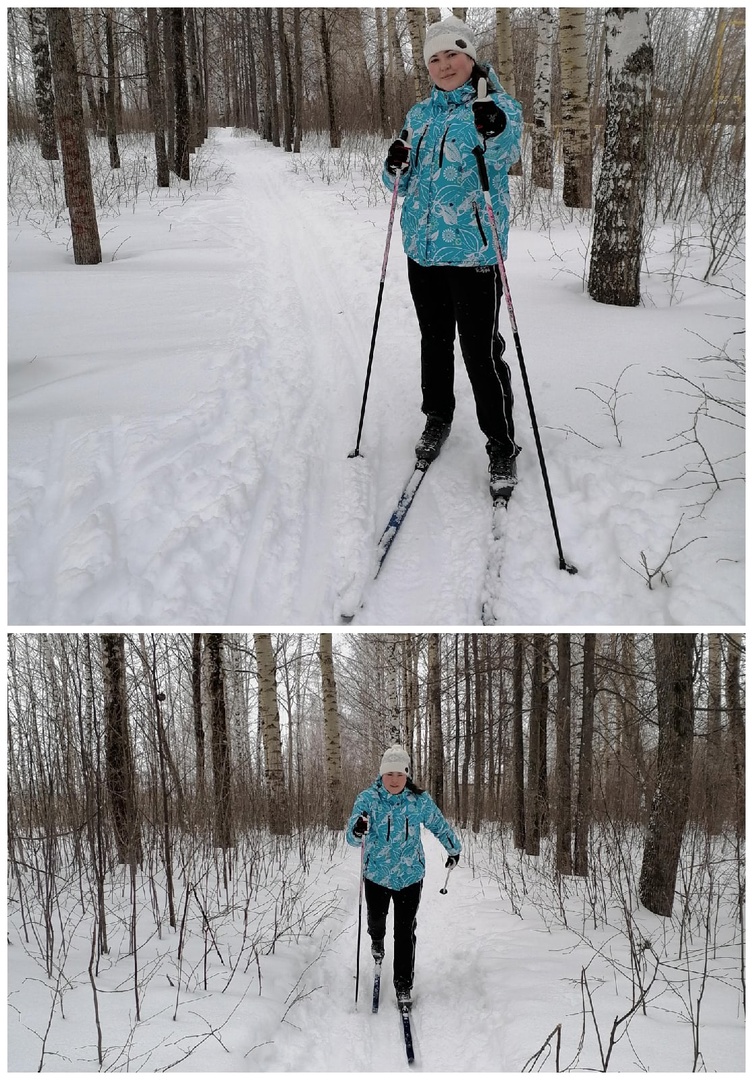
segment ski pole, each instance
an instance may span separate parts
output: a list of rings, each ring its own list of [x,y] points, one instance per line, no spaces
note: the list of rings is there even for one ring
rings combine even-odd
[[[369,388],[379,320],[385,281],[398,194],[399,183],[402,171],[402,167],[396,172],[391,204],[386,241],[374,320],[361,409],[356,444],[355,448],[347,457],[352,458],[360,456],[360,443]],[[406,128],[401,135],[401,140],[410,141],[410,132]]]
[[[448,869],[444,885],[444,887],[440,889],[440,894],[444,895],[447,894],[447,886],[449,879],[451,873],[454,866],[452,866]]]
[[[364,886],[364,861],[365,835],[361,840],[361,857],[360,874],[359,897],[358,925],[357,942],[356,973],[355,1002],[357,1005],[359,988],[360,964],[360,952],[362,921],[362,910]]]
[[[488,174],[482,146],[476,146],[473,151],[476,158],[488,218],[492,233],[496,257],[502,283],[530,415],[550,513],[559,557],[559,568],[571,574],[577,573],[577,568],[566,562],[563,552],[547,470],[521,344],[495,218],[490,195]],[[480,78],[478,88],[478,99],[486,98],[486,80]]]

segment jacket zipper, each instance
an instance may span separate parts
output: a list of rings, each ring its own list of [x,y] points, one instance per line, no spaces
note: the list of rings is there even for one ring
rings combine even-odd
[[[388,815],[387,834],[387,840],[389,841],[390,837],[391,827],[391,816]]]
[[[483,227],[477,204],[474,202],[473,206],[476,219],[477,226],[481,236],[481,238],[485,247],[489,244],[488,243]]]
[[[441,169],[443,162],[444,148],[448,133],[449,128],[446,128],[444,133],[440,144],[439,159],[439,165]]]

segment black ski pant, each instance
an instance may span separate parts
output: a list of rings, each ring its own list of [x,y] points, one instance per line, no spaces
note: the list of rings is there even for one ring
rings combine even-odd
[[[396,988],[411,989],[413,984],[416,936],[416,917],[421,895],[423,880],[400,890],[394,890],[377,884],[365,877],[364,886],[367,909],[367,922],[368,932],[373,941],[383,941],[386,933],[386,920],[391,899],[393,904],[394,938],[393,979]]]
[[[498,266],[474,267],[436,266],[425,267],[408,258],[408,279],[421,333],[421,365],[422,411],[451,422],[455,408],[454,385],[454,343],[457,329],[462,353],[474,396],[479,425],[486,438],[500,443],[507,456],[516,456],[519,450],[514,438],[513,401],[509,366],[503,358],[505,344],[498,327],[500,305],[503,293]]]

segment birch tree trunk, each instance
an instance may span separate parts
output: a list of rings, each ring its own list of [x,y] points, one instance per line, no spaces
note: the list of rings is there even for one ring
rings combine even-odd
[[[413,66],[413,77],[415,100],[419,101],[426,97],[429,91],[428,75],[424,61],[423,52],[425,33],[425,18],[423,9],[406,8]]]
[[[74,258],[76,265],[91,265],[101,263],[102,257],[93,192],[90,161],[77,68],[77,63],[69,8],[48,8],[47,18],[51,60],[56,102],[57,122],[63,165],[66,200],[70,216]]]
[[[695,634],[654,634],[658,726],[657,779],[648,826],[639,881],[639,896],[642,904],[655,914],[665,917],[671,917],[683,835],[688,811],[692,764],[694,721],[693,692],[693,675]]]
[[[598,302],[624,306],[637,306],[640,301],[640,267],[643,250],[643,225],[649,154],[653,53],[649,40],[648,9],[607,9],[606,56],[608,91],[602,164],[595,200],[592,249],[588,283],[588,294]]]
[[[510,12],[510,8],[496,8],[496,36],[497,58],[497,72],[503,87],[510,96],[516,98],[516,87],[514,69],[514,50]],[[522,176],[522,159],[518,158],[508,171],[510,175]]]
[[[559,43],[561,73],[562,141],[564,169],[563,200],[567,207],[590,208],[592,204],[592,163],[586,22],[585,8],[560,8]]]
[[[40,149],[43,160],[59,160],[54,113],[55,103],[49,45],[44,8],[30,8],[28,13],[31,41],[31,49],[34,72],[35,98],[39,128]]]
[[[337,694],[332,649],[332,634],[323,632],[320,636],[320,663],[323,701],[327,795],[327,825],[333,830],[343,828],[342,766],[340,733],[337,700]]]
[[[254,633],[258,671],[259,715],[261,720],[265,762],[265,775],[268,803],[268,818],[271,830],[278,834],[289,834],[289,821],[283,765],[275,663],[270,633]]]
[[[553,180],[553,162],[551,116],[551,93],[553,30],[553,16],[550,8],[540,8],[537,17],[537,37],[534,88],[534,124],[532,154],[532,181],[538,186],[551,191]]]

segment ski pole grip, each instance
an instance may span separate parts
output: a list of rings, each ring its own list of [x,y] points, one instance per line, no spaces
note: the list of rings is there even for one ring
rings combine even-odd
[[[489,192],[489,179],[485,160],[483,152],[480,146],[476,146],[473,150],[473,153],[476,158],[482,188],[484,192]]]

